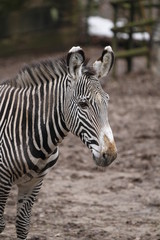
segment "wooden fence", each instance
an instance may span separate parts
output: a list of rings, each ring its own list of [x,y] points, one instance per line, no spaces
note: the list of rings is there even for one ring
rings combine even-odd
[[[146,40],[135,42],[134,37],[134,33],[142,33],[147,32],[149,35],[149,39],[151,39],[152,27],[156,22],[159,18],[160,0],[155,1],[149,0],[111,0],[110,2],[113,8],[114,16],[114,26],[111,30],[115,33],[112,42],[113,48],[116,53],[116,57],[117,59],[121,58],[126,59],[127,63],[127,70],[128,72],[132,70],[132,61],[133,57],[141,56],[145,56],[147,60],[147,67],[151,66],[150,65],[150,40]],[[119,43],[118,33],[124,33],[128,36],[125,42],[124,48],[120,50]],[[117,26],[118,18],[125,18],[129,21],[122,26]]]

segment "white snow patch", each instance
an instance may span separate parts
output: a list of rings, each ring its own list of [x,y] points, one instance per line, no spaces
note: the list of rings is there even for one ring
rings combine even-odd
[[[98,36],[111,37],[109,38],[113,37],[113,31],[112,33],[111,29],[114,25],[112,21],[108,19],[103,18],[98,16],[90,16],[88,19],[88,30],[90,35],[93,36]]]
[[[111,38],[113,37],[113,33],[111,29],[115,26],[114,25],[112,21],[108,19],[103,18],[98,16],[91,16],[87,19],[88,25],[88,31],[89,35],[93,36],[106,37]],[[150,38],[150,36],[148,32],[139,33],[141,32],[137,33],[133,33],[133,39],[141,41],[144,40],[148,41]],[[120,27],[127,23],[127,20],[125,19],[119,19],[116,24],[116,25]],[[124,33],[117,33],[117,37],[121,39],[128,39],[128,34]]]

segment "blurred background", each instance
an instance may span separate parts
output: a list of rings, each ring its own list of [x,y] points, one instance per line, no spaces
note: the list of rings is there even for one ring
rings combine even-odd
[[[61,0],[1,0],[0,5],[0,56],[7,56],[15,54],[46,52],[62,51],[73,45],[100,45],[104,46],[110,43],[116,53],[116,58],[127,60],[127,71],[132,71],[132,58],[139,56],[145,56],[148,68],[150,65],[150,60],[159,61],[160,56],[154,57],[150,50],[152,46],[153,53],[155,49],[157,54],[157,45],[159,49],[160,35],[160,23],[159,19],[160,9],[160,0],[71,0],[66,1]]]
[[[108,111],[109,119],[118,150],[118,158],[106,169],[97,169],[93,161],[90,150],[82,144],[78,138],[70,134],[65,138],[60,147],[60,156],[53,170],[47,175],[32,213],[32,221],[29,240],[121,240],[160,240],[160,234],[160,120],[160,0],[0,0],[0,81],[9,78],[13,78],[24,65],[43,58],[62,56],[73,46],[80,45],[84,50],[86,57],[91,59],[90,64],[101,56],[103,46],[112,45],[116,58],[114,68],[109,75],[108,80],[102,79],[102,87],[110,96]],[[17,190],[14,185],[5,211],[6,227],[0,238],[4,240],[16,240],[15,225]]]

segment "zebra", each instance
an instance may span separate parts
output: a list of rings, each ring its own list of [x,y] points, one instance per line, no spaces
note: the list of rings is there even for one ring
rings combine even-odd
[[[27,239],[30,224],[31,210],[42,184],[45,175],[50,171],[57,161],[59,154],[59,145],[69,131],[80,138],[85,145],[91,150],[95,164],[102,167],[105,167],[112,163],[117,157],[117,149],[108,119],[108,104],[109,96],[102,88],[100,84],[99,79],[107,75],[112,67],[114,60],[114,54],[111,47],[107,46],[103,49],[102,54],[99,59],[94,62],[90,67],[85,57],[85,53],[81,47],[77,46],[70,49],[66,56],[55,59],[52,58],[25,66],[15,77],[0,84],[0,186],[0,233],[5,229],[5,223],[3,215],[6,202],[11,188],[13,184],[17,184],[18,188],[18,192],[16,222],[16,227],[17,239],[22,240]]]

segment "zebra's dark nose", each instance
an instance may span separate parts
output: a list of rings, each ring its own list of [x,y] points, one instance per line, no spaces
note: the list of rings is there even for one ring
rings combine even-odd
[[[103,167],[109,166],[117,157],[117,152],[115,152],[115,153],[111,155],[106,153],[103,153],[101,162]]]
[[[95,160],[96,165],[104,167],[109,166],[117,157],[117,149],[114,141],[112,142],[110,142],[108,138],[105,135],[104,138],[104,143],[105,143],[99,155],[100,156],[97,156],[93,155],[93,159]]]
[[[106,167],[110,165],[117,157],[117,152],[115,152],[115,153],[111,155],[106,153],[103,153],[102,156],[101,156],[98,158],[93,155],[93,158],[97,166]]]
[[[101,156],[98,158],[93,155],[93,158],[97,166],[106,167],[110,165],[117,157],[117,152],[115,152],[115,153],[111,155],[106,153],[103,153],[102,156]]]

